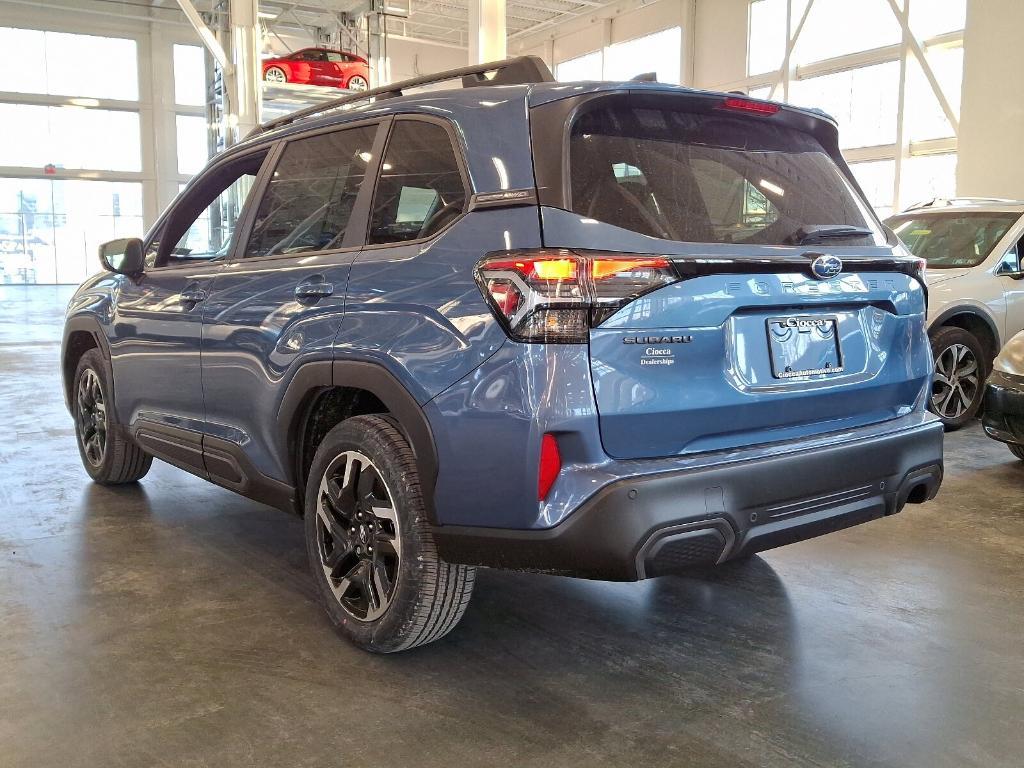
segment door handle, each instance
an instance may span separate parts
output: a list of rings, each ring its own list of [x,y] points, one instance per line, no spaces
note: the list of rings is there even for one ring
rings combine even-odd
[[[332,295],[334,291],[334,284],[321,281],[314,282],[313,281],[300,283],[294,290],[294,295],[301,300],[309,300],[313,301],[328,297]]]
[[[179,299],[181,303],[190,304],[196,304],[203,301],[207,298],[207,293],[197,286],[192,285],[185,288],[179,295]]]

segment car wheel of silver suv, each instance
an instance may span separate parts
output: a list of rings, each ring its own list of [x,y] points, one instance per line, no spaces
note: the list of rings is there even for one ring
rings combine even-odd
[[[974,335],[960,327],[943,327],[931,335],[931,345],[935,363],[930,408],[942,421],[947,431],[958,430],[977,415],[983,401],[986,363],[983,347]]]

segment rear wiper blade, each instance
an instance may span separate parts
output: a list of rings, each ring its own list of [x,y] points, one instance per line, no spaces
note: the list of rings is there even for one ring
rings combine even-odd
[[[874,235],[872,230],[862,227],[850,225],[804,225],[786,239],[792,244],[799,245],[807,244],[830,238],[844,238],[867,237]]]

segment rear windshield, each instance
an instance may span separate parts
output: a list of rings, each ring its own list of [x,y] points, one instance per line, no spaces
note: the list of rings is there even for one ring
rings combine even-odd
[[[570,137],[571,210],[581,215],[654,237],[687,242],[799,245],[809,227],[850,226],[870,230],[871,234],[843,238],[829,237],[827,242],[839,245],[885,244],[885,236],[876,219],[839,168],[812,136],[760,118],[628,106],[621,103],[587,112],[574,122]]]
[[[886,222],[906,244],[916,256],[926,259],[929,268],[952,268],[976,266],[986,259],[998,242],[1020,215],[1011,213],[961,212],[946,212],[891,217]]]

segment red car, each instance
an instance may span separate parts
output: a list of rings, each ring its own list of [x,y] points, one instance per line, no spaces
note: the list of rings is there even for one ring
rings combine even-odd
[[[369,83],[369,68],[367,60],[353,53],[322,48],[306,48],[283,57],[270,58],[263,61],[262,68],[263,79],[267,82],[305,84],[345,88],[356,91],[367,90]]]

